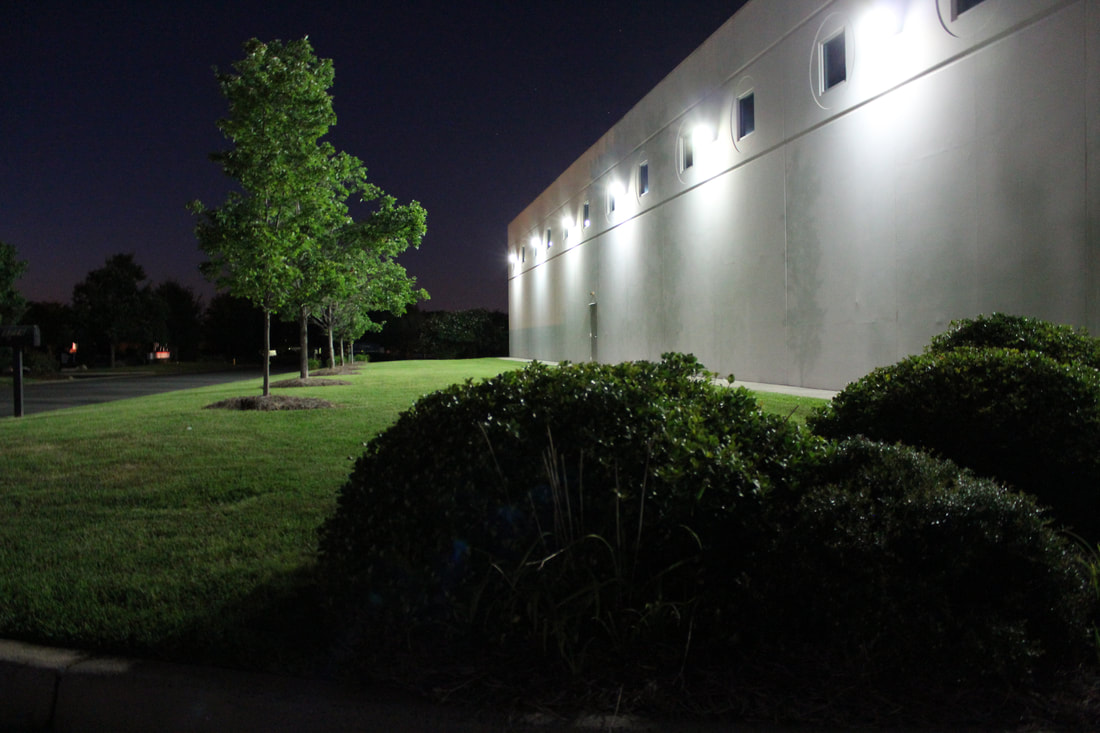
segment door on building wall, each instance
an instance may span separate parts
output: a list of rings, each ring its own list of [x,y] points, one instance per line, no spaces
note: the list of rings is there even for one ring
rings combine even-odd
[[[591,361],[598,361],[598,349],[597,338],[598,330],[597,307],[597,303],[591,302],[589,306],[590,345],[591,357]]]

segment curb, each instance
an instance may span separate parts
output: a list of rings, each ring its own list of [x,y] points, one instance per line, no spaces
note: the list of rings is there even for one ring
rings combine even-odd
[[[84,653],[0,640],[0,731],[54,731],[169,732],[278,731],[453,731],[475,733],[510,729],[507,721],[416,700],[400,700],[382,691],[355,691],[333,683],[214,668],[88,655]]]
[[[498,733],[502,731],[528,731],[534,733],[675,731],[697,733],[772,731],[777,729],[703,722],[671,723],[614,715],[583,716],[571,722],[544,715],[531,715],[518,720],[502,714],[434,703],[380,688],[357,689],[330,682],[218,668],[100,656],[0,639],[0,731],[11,733],[51,732],[170,733],[287,733],[323,731],[327,733],[435,733],[441,731],[460,733]]]

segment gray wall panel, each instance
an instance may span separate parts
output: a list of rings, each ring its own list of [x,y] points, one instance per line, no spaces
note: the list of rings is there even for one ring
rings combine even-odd
[[[918,351],[951,320],[1000,309],[1100,329],[1100,51],[1100,0],[988,0],[955,19],[948,0],[911,1],[900,35],[876,35],[864,24],[866,4],[857,0],[781,3],[752,0],[573,165],[508,227],[511,251],[564,217],[576,218],[585,199],[592,205],[592,227],[577,231],[581,246],[511,265],[510,321],[513,355],[577,359],[591,353],[589,291],[598,295],[600,361],[653,358],[668,350],[693,351],[709,368],[744,379],[836,388],[872,369]],[[843,32],[850,51],[847,81],[824,93],[814,79],[820,43],[835,32]],[[692,168],[680,170],[679,141],[700,121],[717,130],[714,141],[699,145]],[[749,138],[736,139],[737,98],[751,89],[756,97],[757,129]],[[637,165],[649,161],[651,193],[636,195]],[[606,193],[614,182],[626,190],[613,215],[606,214]]]

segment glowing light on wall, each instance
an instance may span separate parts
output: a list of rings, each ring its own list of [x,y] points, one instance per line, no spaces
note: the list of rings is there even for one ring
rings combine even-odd
[[[692,143],[696,151],[701,149],[712,142],[716,139],[716,132],[714,128],[706,124],[698,124],[692,130]]]
[[[855,29],[860,51],[860,66],[866,82],[870,85],[869,92],[889,85],[905,67],[907,59],[912,57],[907,39],[902,36],[908,7],[908,0],[874,0],[856,22]]]
[[[622,183],[618,181],[613,181],[608,184],[607,191],[608,200],[607,203],[607,212],[609,217],[613,217],[617,209],[624,199],[624,189]]]
[[[900,33],[904,27],[907,4],[904,0],[876,0],[865,13],[859,25],[861,34],[869,40],[879,39]]]
[[[575,231],[575,224],[573,220],[567,216],[562,218],[561,223],[563,234],[563,241],[567,246],[571,240],[575,240],[578,233]]]

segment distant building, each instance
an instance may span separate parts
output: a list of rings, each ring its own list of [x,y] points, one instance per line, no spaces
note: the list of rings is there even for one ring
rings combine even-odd
[[[658,358],[665,351],[693,352],[709,369],[748,380],[836,389],[874,368],[918,351],[951,320],[998,310],[1100,329],[1100,0],[751,0],[550,185],[509,225],[509,325],[511,355],[545,360],[606,361]]]

